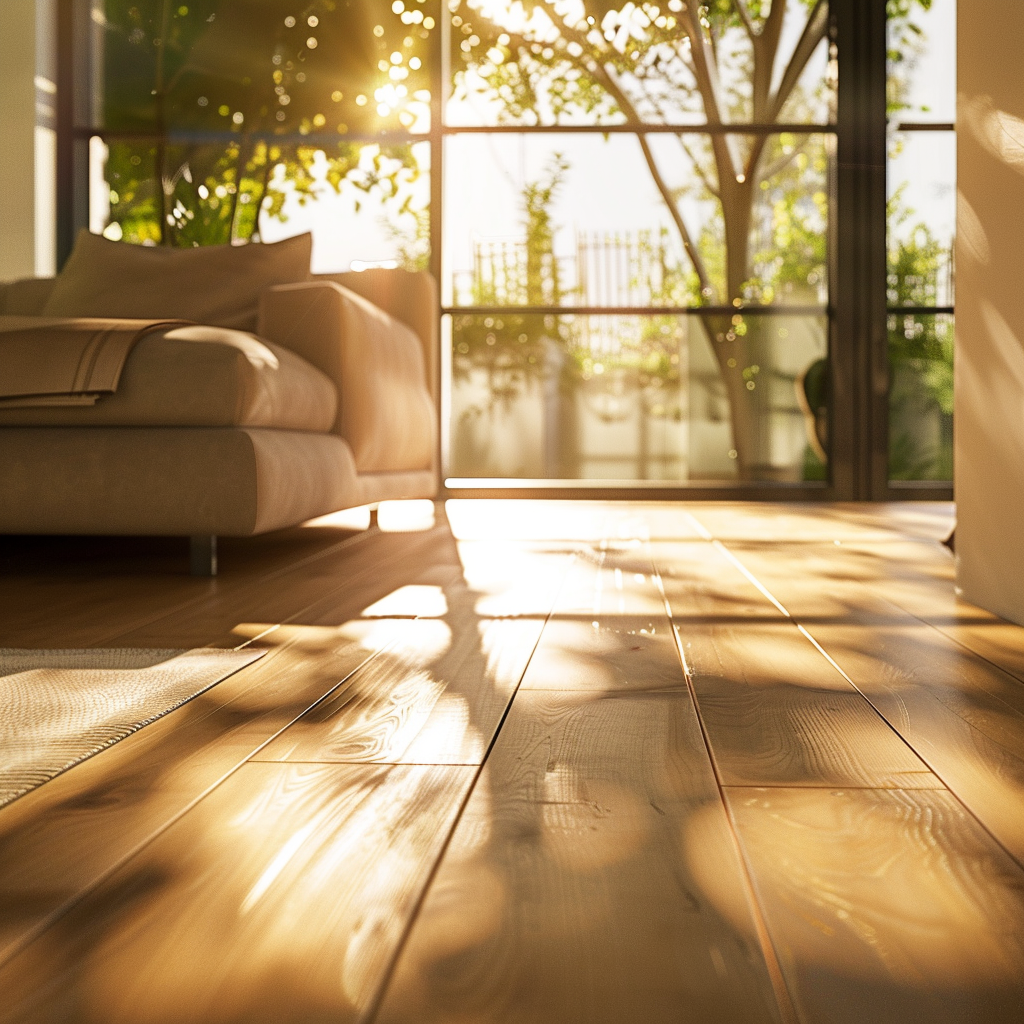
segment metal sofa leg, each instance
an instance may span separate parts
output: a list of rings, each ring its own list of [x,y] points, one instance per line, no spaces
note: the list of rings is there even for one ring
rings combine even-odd
[[[191,576],[212,577],[217,576],[217,537],[213,535],[192,535],[190,539],[190,572]]]

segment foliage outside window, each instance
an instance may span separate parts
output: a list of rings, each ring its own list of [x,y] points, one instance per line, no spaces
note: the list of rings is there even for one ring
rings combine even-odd
[[[423,265],[426,209],[415,203],[417,179],[425,172],[415,139],[429,128],[432,81],[428,58],[437,24],[437,3],[420,0],[394,4],[309,0],[305,3],[246,3],[239,0],[105,0],[93,4],[94,19],[103,24],[101,81],[92,115],[96,129],[107,141],[106,176],[110,186],[108,236],[142,244],[200,245],[257,240],[267,219],[287,219],[288,205],[314,202],[325,190],[348,191],[380,207],[408,260]]]

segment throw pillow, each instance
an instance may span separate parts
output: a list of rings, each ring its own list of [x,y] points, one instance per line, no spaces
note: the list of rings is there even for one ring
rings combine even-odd
[[[275,243],[261,243],[184,248],[133,245],[109,240],[84,230],[79,233],[72,254],[58,276],[42,316],[150,319],[181,319],[219,327],[255,331],[259,296],[267,286],[302,282],[310,278],[311,235],[307,233]]]

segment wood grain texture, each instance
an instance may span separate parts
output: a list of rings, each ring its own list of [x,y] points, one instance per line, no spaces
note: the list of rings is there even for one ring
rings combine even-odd
[[[373,996],[471,780],[471,769],[445,768],[250,764],[240,770],[0,972],[0,1021],[71,1021],[133,1024],[206,1020],[308,1024],[356,1021]]]
[[[1024,875],[949,793],[922,791],[730,789],[727,796],[789,986],[804,1021],[837,1024],[948,1024],[981,1021],[987,1024],[1017,1024],[1024,1004]]]
[[[293,615],[309,624],[277,626],[259,642],[270,651],[260,662],[145,729],[18,801],[0,813],[0,960],[63,906],[78,898],[124,858],[167,825],[207,789],[259,751],[264,744],[339,685],[376,654],[388,664],[370,673],[382,683],[376,696],[385,704],[394,697],[394,659],[417,655],[428,662],[431,647],[419,646],[426,638],[411,621],[385,622],[357,617],[373,600],[409,585],[448,585],[457,611],[473,596],[459,586],[458,557],[454,545],[418,544],[411,559],[408,545],[381,537],[378,542],[334,552],[350,586],[319,593],[314,582],[292,592],[299,603],[318,593],[318,601]],[[478,639],[488,650],[482,665],[499,682],[513,678],[534,639],[540,623],[530,617],[498,626],[499,634]],[[476,726],[457,716],[435,716],[432,729],[423,729],[414,756],[429,743],[451,755],[452,725],[463,730],[464,747],[477,739]],[[464,681],[492,732],[509,696],[494,693],[470,672]],[[542,560],[547,576],[534,598],[551,600],[569,559],[560,552]],[[500,602],[504,588],[518,584],[508,572],[494,572],[489,598]],[[422,704],[422,691],[408,685],[405,696]],[[188,634],[194,627],[190,609],[181,628]],[[537,562],[521,554],[521,566],[537,570]],[[252,630],[264,629],[267,623],[252,623]],[[227,635],[222,642],[245,637]]]
[[[348,613],[374,594],[391,590],[424,571],[424,561],[409,560],[406,544],[379,543],[383,538],[368,537],[365,543],[330,547],[327,556],[341,575],[347,571],[357,590],[320,589],[316,580],[291,588],[293,618],[303,617],[311,625],[277,626],[259,643],[269,651],[261,661],[113,747],[0,811],[0,948],[6,956],[64,906],[77,899],[134,850],[154,836],[207,790],[259,750],[261,746],[346,678],[390,640],[373,633],[373,623],[348,619]],[[191,638],[204,634],[225,645],[245,641],[247,631],[214,633],[229,623],[247,624],[229,611],[247,590],[240,582],[202,599],[227,611],[222,619],[203,626],[192,602],[163,619],[166,635]],[[259,599],[273,588],[282,575],[280,564],[251,581]],[[269,624],[254,623],[251,629],[262,632]],[[315,597],[312,609],[302,605]],[[300,577],[302,568],[290,565]]]
[[[658,544],[653,547],[677,631],[690,669],[692,683],[722,782],[727,785],[861,786],[885,788],[934,788],[942,785],[922,761],[829,661],[750,583],[719,548],[705,543],[681,545]]]
[[[877,590],[883,579],[884,596],[902,610],[928,623],[958,643],[1024,681],[1024,627],[1011,623],[958,597],[955,587],[955,562],[952,553],[943,546],[932,543],[907,541],[902,543],[875,544],[861,543],[844,546],[834,571],[838,570],[842,580]],[[809,558],[821,558],[821,551],[807,551]]]
[[[407,535],[371,534],[333,553],[316,553],[307,560],[298,560],[295,565],[253,580],[223,587],[217,582],[207,595],[183,608],[123,635],[118,643],[140,646],[162,646],[168,636],[191,640],[194,646],[237,636],[236,627],[241,623],[275,624],[285,622],[337,625],[359,615],[362,609],[419,573],[437,557],[439,551],[449,552],[442,526],[431,530]]]
[[[380,628],[393,627],[395,643],[358,671],[347,685],[314,707],[259,753],[259,760],[441,764],[480,764],[537,642],[544,624],[542,617],[519,620],[483,620],[458,614],[438,619],[381,621]]]
[[[387,1024],[516,1022],[795,1021],[786,991],[794,993],[802,1023],[1020,1020],[1024,882],[1007,849],[1024,862],[1024,685],[1012,674],[1024,661],[1024,637],[951,599],[951,561],[935,541],[949,508],[458,502],[454,523],[407,535],[371,534],[351,545],[315,528],[236,547],[225,575],[211,584],[182,577],[175,552],[158,553],[159,578],[145,576],[143,549],[125,560],[102,538],[64,573],[56,556],[37,573],[17,554],[0,600],[20,636],[62,647],[62,619],[77,644],[235,645],[254,637],[270,651],[258,664],[0,812],[0,1021],[210,1022],[375,1020]],[[730,806],[723,806],[651,558],[662,567],[669,600]],[[539,631],[540,640],[461,819],[455,822],[477,768],[411,762],[479,760]],[[842,669],[840,673],[707,537],[712,531],[766,584]]]
[[[380,1024],[426,1024],[457,1021],[607,1024],[635,1021],[757,1022],[778,1020],[767,969],[758,944],[740,866],[688,693],[557,693],[520,690],[404,948],[376,1021]]]
[[[218,595],[222,598],[240,594],[319,559],[343,560],[364,542],[376,538],[341,528],[298,528],[256,538],[221,538],[221,572],[216,580],[190,578],[187,574],[187,542],[182,538],[44,537],[0,537],[0,561],[8,587],[0,591],[0,631],[5,645],[28,647],[52,646],[55,621],[60,623],[62,647],[108,646],[117,638]]]
[[[893,727],[1020,863],[1024,864],[1024,686],[1020,681],[885,599],[883,589],[867,584],[845,559],[836,563],[840,571],[830,581],[827,552],[802,550],[799,556],[788,550],[766,552],[736,548],[739,557],[801,621]]]
[[[537,552],[524,545],[483,545],[459,544],[457,569],[434,568],[415,577],[415,585],[395,591],[363,612],[364,616],[386,615],[373,629],[388,641],[388,649],[358,672],[344,689],[316,706],[259,754],[261,760],[446,764],[480,764],[535,647],[570,560],[564,550]],[[416,619],[387,619],[386,614],[402,612]],[[484,617],[480,612],[507,616],[497,620]]]

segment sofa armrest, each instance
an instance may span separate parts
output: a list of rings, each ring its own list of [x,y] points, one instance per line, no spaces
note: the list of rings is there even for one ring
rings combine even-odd
[[[421,341],[410,328],[346,288],[326,280],[271,287],[261,295],[258,326],[258,335],[291,350],[328,375],[338,389],[339,407],[333,431],[345,439],[352,449],[358,471],[366,473],[437,469],[437,415]]]
[[[352,271],[333,274],[315,274],[312,279],[318,281],[330,280],[359,295],[412,329],[421,340],[431,392],[436,406],[440,407],[439,373],[440,361],[438,357],[440,314],[437,283],[430,273],[423,271],[411,271],[401,268],[372,267],[359,271]]]
[[[28,278],[0,284],[0,315],[9,315],[30,316],[41,315],[55,284],[55,278]]]

